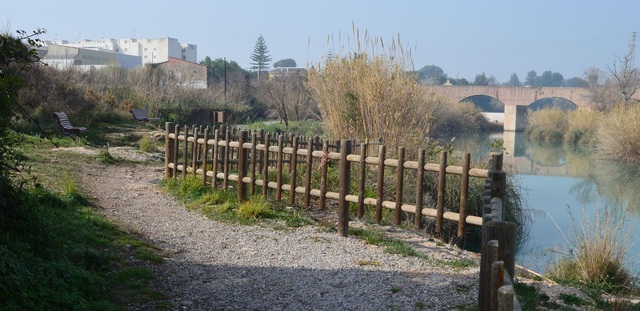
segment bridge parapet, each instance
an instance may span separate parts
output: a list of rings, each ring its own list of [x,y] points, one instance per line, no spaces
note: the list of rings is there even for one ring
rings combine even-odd
[[[571,87],[521,87],[499,86],[451,86],[426,86],[426,88],[437,94],[445,96],[454,102],[458,102],[470,97],[480,95],[493,97],[501,102],[506,106],[527,106],[536,101],[545,98],[561,98],[570,101],[580,108],[588,108],[592,105],[589,99],[589,90],[585,88]]]

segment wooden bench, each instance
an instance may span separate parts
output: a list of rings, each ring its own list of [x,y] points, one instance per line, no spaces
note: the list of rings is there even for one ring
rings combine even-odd
[[[65,112],[54,112],[53,114],[56,119],[59,129],[60,133],[64,136],[71,136],[75,140],[74,136],[78,136],[88,129],[85,127],[76,127],[71,124],[67,115]]]
[[[147,111],[143,109],[133,109],[130,111],[134,118],[138,123],[141,123],[145,124],[148,122],[156,122],[160,121],[160,118],[152,118],[148,117]]]

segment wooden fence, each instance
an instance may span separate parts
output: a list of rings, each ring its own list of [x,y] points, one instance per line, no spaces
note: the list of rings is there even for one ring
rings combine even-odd
[[[426,163],[424,150],[419,150],[416,160],[405,160],[405,148],[397,148],[398,159],[386,158],[387,152],[386,146],[378,143],[377,156],[369,156],[372,143],[349,140],[331,141],[280,134],[275,138],[273,134],[261,132],[249,135],[248,131],[240,131],[235,136],[232,129],[222,127],[214,130],[200,127],[180,127],[170,122],[165,125],[165,177],[170,178],[190,174],[201,177],[203,183],[216,187],[228,188],[231,180],[236,185],[239,201],[246,201],[247,193],[255,194],[257,186],[261,187],[262,195],[266,196],[269,189],[275,190],[275,200],[281,200],[283,192],[288,192],[290,203],[294,205],[297,193],[303,195],[305,206],[309,206],[312,197],[318,198],[318,209],[325,208],[327,199],[338,200],[339,225],[337,230],[341,236],[346,236],[348,227],[348,202],[357,203],[357,217],[362,217],[366,206],[375,206],[377,221],[381,221],[383,208],[394,210],[394,223],[400,224],[402,212],[415,214],[415,228],[423,228],[422,216],[435,218],[435,233],[441,233],[444,219],[458,222],[457,234],[462,237],[468,224],[482,226],[482,217],[467,214],[469,178],[489,178],[489,169],[470,168],[470,154],[464,156],[462,166],[447,165],[447,152],[440,153],[440,163]],[[461,176],[459,212],[445,211],[445,191],[447,175]],[[427,172],[435,173],[437,177],[437,193],[435,206],[424,206],[422,184]],[[385,189],[385,168],[396,168],[395,201],[382,200]],[[412,204],[405,202],[403,195],[405,170],[415,170],[415,197]],[[367,166],[376,166],[376,191],[375,197],[365,197],[365,191]],[[327,185],[327,169],[331,161],[337,161],[339,176],[338,191],[329,191],[336,185]],[[360,169],[355,181],[357,189],[353,195],[351,187],[351,165],[357,165]],[[313,168],[320,170],[320,186],[316,189],[311,189]],[[292,183],[283,184],[283,174],[287,165]],[[300,165],[305,171],[302,184],[296,184]],[[275,180],[269,180],[269,168],[275,166]],[[493,169],[501,170],[501,166]]]
[[[241,131],[221,126],[218,130],[200,126],[182,127],[168,121],[165,125],[165,178],[185,177],[190,174],[201,179],[203,184],[226,189],[230,187],[229,180],[235,184],[239,203],[245,201],[248,194],[255,195],[259,185],[262,196],[267,196],[269,189],[275,190],[275,199],[280,201],[284,192],[289,192],[289,204],[295,204],[297,194],[303,195],[304,206],[310,206],[312,197],[317,198],[318,209],[325,209],[327,199],[338,200],[338,232],[340,236],[348,236],[349,212],[348,203],[357,203],[356,217],[362,217],[366,206],[375,207],[376,221],[382,221],[382,208],[394,210],[394,224],[400,224],[403,212],[414,214],[414,227],[420,229],[423,225],[423,217],[435,217],[435,233],[442,233],[444,220],[457,222],[457,236],[462,237],[468,224],[483,226],[483,238],[480,277],[479,310],[497,310],[497,292],[506,292],[514,303],[502,307],[520,309],[514,296],[509,296],[509,287],[503,287],[503,277],[498,281],[491,271],[493,264],[503,262],[499,275],[507,275],[512,282],[515,250],[513,241],[515,232],[513,224],[503,225],[504,210],[496,211],[496,201],[501,205],[505,198],[506,174],[502,169],[502,153],[492,153],[488,169],[470,168],[470,153],[465,153],[461,166],[447,165],[447,152],[440,152],[440,163],[426,163],[425,150],[419,149],[416,160],[405,160],[405,148],[397,148],[397,159],[387,158],[387,147],[379,142],[347,140],[330,141],[312,137],[305,138],[288,134],[275,135],[270,133]],[[470,178],[485,178],[483,217],[467,215],[468,190]],[[445,199],[447,175],[460,175],[459,212],[445,211]],[[435,206],[425,206],[423,199],[423,183],[426,173],[434,173],[437,177],[437,192]],[[415,197],[412,204],[405,202],[403,195],[405,170],[415,170]],[[384,200],[386,168],[395,168],[395,201]],[[375,166],[376,186],[375,197],[365,197],[368,166]],[[337,162],[339,178],[336,192],[335,185],[327,185],[328,166]],[[312,189],[312,172],[314,168],[320,170],[318,189]],[[358,177],[352,179],[351,165],[358,165]],[[305,169],[301,184],[297,184],[299,167]],[[287,165],[290,182],[285,185],[283,175]],[[269,180],[269,170],[275,169],[275,180]],[[493,245],[502,245],[499,251],[494,251]],[[352,181],[358,189],[352,194]],[[378,147],[375,156],[368,155],[375,152],[371,147]],[[502,228],[508,227],[510,231],[505,234]]]

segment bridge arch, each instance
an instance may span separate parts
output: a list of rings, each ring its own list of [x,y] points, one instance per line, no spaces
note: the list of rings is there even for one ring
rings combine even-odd
[[[526,126],[526,118],[529,105],[539,100],[546,98],[561,98],[576,105],[577,108],[587,108],[591,107],[591,103],[589,99],[590,92],[585,88],[567,87],[520,87],[498,86],[460,86],[445,85],[441,86],[427,86],[428,89],[437,94],[444,96],[453,102],[458,102],[468,97],[481,95],[491,97],[503,103],[504,103],[504,131],[522,131]]]

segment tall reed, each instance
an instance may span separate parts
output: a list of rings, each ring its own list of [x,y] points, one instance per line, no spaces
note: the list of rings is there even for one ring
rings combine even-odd
[[[625,268],[625,261],[627,252],[630,247],[633,230],[629,229],[630,224],[626,220],[626,213],[615,213],[609,209],[595,209],[592,218],[584,211],[581,219],[577,224],[570,209],[572,224],[572,235],[566,238],[568,251],[550,270],[550,276],[561,281],[571,281],[600,286],[603,290],[613,293],[618,293],[629,289],[630,275]]]
[[[606,117],[601,124],[597,133],[598,144],[597,149],[597,153],[602,157],[609,160],[615,160],[630,163],[640,163],[640,140],[637,138],[640,137],[640,106],[632,106],[627,108],[621,107],[614,109],[608,113]]]
[[[411,62],[410,52],[404,53],[399,37],[392,39],[386,50],[382,39],[370,36],[365,31],[364,38],[360,40],[360,31],[354,28],[355,50],[339,53],[326,60],[324,64],[311,68],[308,73],[308,86],[317,101],[332,138],[354,138],[358,137],[381,138],[386,142],[399,146],[410,146],[426,140],[430,130],[432,117],[424,107],[424,99],[421,95],[416,76],[407,72],[407,67]],[[385,51],[378,54],[378,50]]]

